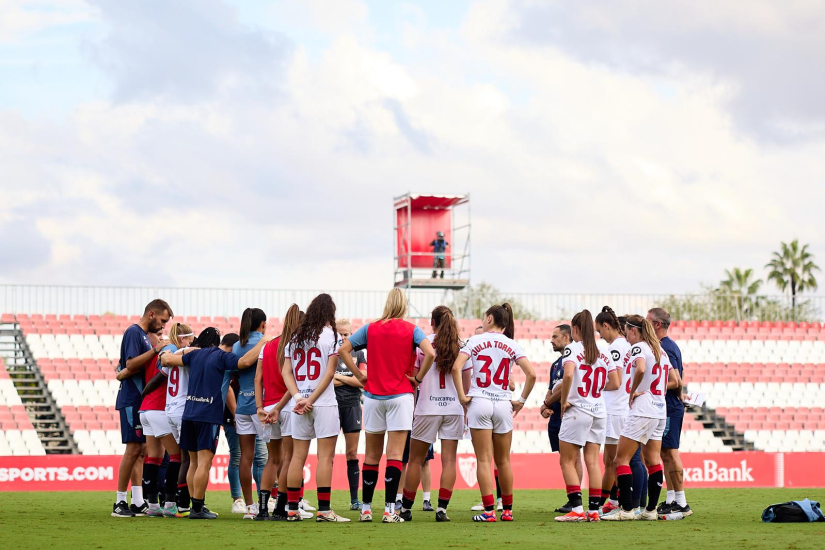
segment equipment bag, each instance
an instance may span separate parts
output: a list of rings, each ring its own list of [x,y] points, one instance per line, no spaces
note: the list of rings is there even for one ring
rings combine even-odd
[[[762,512],[762,521],[776,523],[825,521],[825,517],[820,508],[820,503],[806,499],[802,501],[793,501],[769,506]]]

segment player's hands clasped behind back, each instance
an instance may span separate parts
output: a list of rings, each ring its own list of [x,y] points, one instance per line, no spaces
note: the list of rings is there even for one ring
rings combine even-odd
[[[513,417],[515,417],[518,413],[524,406],[524,404],[517,400],[512,400],[511,402],[513,410]]]
[[[308,398],[299,398],[296,402],[293,408],[293,412],[297,414],[301,415],[308,411],[312,410],[312,404]]]

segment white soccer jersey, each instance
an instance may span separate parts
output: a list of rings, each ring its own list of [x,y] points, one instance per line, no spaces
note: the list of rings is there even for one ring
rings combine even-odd
[[[584,345],[580,342],[573,342],[564,349],[562,363],[563,369],[569,362],[575,365],[573,381],[567,401],[575,407],[597,418],[606,418],[605,402],[602,393],[607,380],[608,368],[605,355],[600,354],[592,365],[586,362]]]
[[[616,370],[620,373],[621,385],[619,389],[604,392],[605,403],[608,415],[615,416],[625,416],[629,414],[629,395],[628,391],[631,383],[630,370],[626,363],[625,359],[630,349],[630,345],[624,337],[618,337],[609,345],[607,355],[609,356],[610,366],[609,372]]]
[[[460,353],[467,355],[472,366],[471,387],[467,395],[471,397],[481,397],[493,400],[512,400],[512,393],[509,388],[511,364],[526,356],[521,347],[513,340],[497,332],[488,332],[471,337],[462,349]]]
[[[636,392],[644,394],[636,398],[630,411],[630,415],[652,418],[666,418],[666,404],[665,397],[667,389],[668,372],[670,365],[666,353],[662,350],[660,363],[656,362],[653,352],[645,342],[640,342],[632,345],[629,360],[631,364],[641,358],[645,360],[645,371],[643,379]],[[632,369],[634,376],[636,368],[634,364]]]
[[[301,397],[309,397],[315,390],[327,367],[330,357],[337,357],[340,340],[336,339],[332,329],[328,326],[323,329],[316,342],[306,344],[302,347],[297,347],[294,341],[287,346],[286,354],[291,358],[293,375]],[[337,406],[337,402],[335,397],[334,384],[330,383],[314,404],[314,406]]]
[[[160,371],[167,376],[167,390],[165,410],[168,416],[181,416],[187,400],[188,392],[189,377],[190,371],[188,366],[177,367],[161,366]],[[181,354],[189,347],[176,352],[176,354]]]
[[[453,380],[451,372],[439,372],[437,365],[438,358],[436,357],[435,362],[423,378],[419,386],[419,392],[414,415],[419,416],[446,415],[464,415],[464,410],[458,399],[457,392]],[[423,353],[418,351],[417,369],[423,363]],[[427,336],[430,342],[434,342],[435,334]]]

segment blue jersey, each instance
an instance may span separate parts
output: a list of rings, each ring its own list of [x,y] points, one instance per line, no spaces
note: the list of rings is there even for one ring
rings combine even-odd
[[[140,356],[152,349],[147,333],[138,325],[134,324],[125,331],[121,345],[120,357],[118,371],[125,369],[127,360]],[[131,376],[121,381],[116,401],[116,409],[120,410],[129,407],[139,407],[142,401],[141,393],[144,386],[144,374],[142,370]]]
[[[668,337],[664,337],[660,342],[661,347],[667,354],[673,368],[679,372],[680,377],[683,376],[683,372],[682,357],[680,349],[674,341]],[[667,390],[666,396],[667,416],[672,417],[680,417],[684,415],[684,405],[679,396],[680,390]]]
[[[225,372],[238,370],[238,358],[234,354],[225,352],[216,347],[211,347],[200,350],[196,350],[184,355],[182,359],[185,366],[189,366],[190,372],[187,400],[185,406],[182,419],[219,424],[223,423],[224,397],[222,393],[222,384]],[[254,369],[247,369],[254,373]]]
[[[256,414],[257,410],[255,398],[255,384],[254,384],[256,368],[249,368],[239,372],[238,376],[239,390],[237,398],[237,405],[236,414],[240,414],[251,415]],[[233,353],[237,358],[241,358],[248,352],[253,349],[263,336],[262,332],[254,331],[249,334],[249,339],[246,346],[241,346],[240,341],[233,344]],[[228,372],[225,377],[231,376]]]
[[[562,364],[562,357],[560,357],[551,365],[549,390],[553,390],[558,385],[562,383],[564,371]],[[549,423],[555,425],[561,425],[561,400],[555,402],[549,407],[553,414],[550,418]]]

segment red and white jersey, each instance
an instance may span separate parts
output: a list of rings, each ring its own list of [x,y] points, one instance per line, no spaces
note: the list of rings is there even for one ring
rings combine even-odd
[[[470,338],[460,352],[468,356],[472,369],[471,386],[467,396],[472,397],[481,397],[493,400],[512,400],[512,394],[509,387],[511,364],[527,356],[517,342],[498,332],[487,332]]]
[[[631,364],[640,359],[645,359],[645,371],[643,379],[636,392],[644,394],[636,398],[630,410],[630,415],[651,418],[666,418],[666,403],[665,399],[667,388],[668,371],[671,367],[666,353],[662,350],[659,364],[656,362],[654,354],[646,342],[640,342],[632,345],[628,359]],[[631,374],[635,374],[636,368],[633,364]],[[630,383],[632,389],[632,379]]]
[[[563,369],[569,362],[575,365],[573,382],[567,401],[575,407],[597,418],[606,418],[605,400],[602,394],[607,381],[608,369],[608,358],[600,353],[593,365],[586,363],[584,345],[580,342],[573,342],[564,349],[562,363]]]
[[[458,399],[457,392],[453,380],[451,372],[440,372],[437,367],[437,355],[435,361],[422,380],[418,388],[418,398],[415,409],[415,416],[464,415],[464,410]],[[416,365],[417,371],[423,362],[423,354],[419,349]],[[434,340],[435,334],[427,336],[431,344]],[[468,370],[469,366],[465,365],[464,370]]]
[[[188,393],[189,375],[190,371],[188,366],[184,366],[178,367],[162,366],[160,371],[167,376],[166,401],[165,410],[168,416],[181,416],[186,404]],[[177,355],[182,354],[184,350],[190,348],[184,348],[174,353]]]
[[[610,367],[608,373],[617,370],[621,379],[621,385],[619,389],[615,390],[605,390],[604,395],[607,412],[609,416],[627,416],[629,413],[629,388],[632,383],[630,368],[625,360],[629,353],[631,346],[624,337],[619,336],[609,345],[607,353]]]
[[[294,341],[287,346],[286,354],[291,360],[293,376],[301,396],[307,398],[313,393],[327,368],[330,357],[337,357],[340,344],[331,327],[325,326],[316,342],[307,343],[302,347],[297,347]],[[315,401],[314,406],[337,406],[334,388],[334,384],[330,383],[321,396]]]

